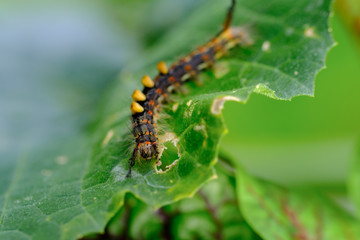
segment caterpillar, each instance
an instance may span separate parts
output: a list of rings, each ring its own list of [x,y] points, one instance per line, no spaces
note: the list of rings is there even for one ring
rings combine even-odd
[[[228,50],[246,41],[246,33],[243,28],[237,27],[230,27],[235,7],[235,0],[232,0],[230,8],[229,8],[221,31],[214,37],[204,45],[199,47],[186,56],[175,62],[169,69],[163,60],[156,65],[159,73],[153,81],[147,74],[142,79],[142,83],[144,87],[143,91],[135,90],[132,95],[133,102],[130,107],[132,115],[132,132],[135,138],[135,146],[129,161],[129,168],[127,177],[131,177],[131,170],[134,165],[136,159],[150,160],[155,158],[159,160],[160,150],[159,145],[157,123],[157,113],[161,107],[161,105],[173,91],[177,89],[189,79],[194,79],[201,71],[212,67],[215,61],[227,53]]]

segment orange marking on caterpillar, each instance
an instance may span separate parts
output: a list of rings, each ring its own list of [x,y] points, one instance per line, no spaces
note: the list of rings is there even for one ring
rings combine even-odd
[[[206,62],[210,59],[210,56],[206,54],[204,55],[202,55],[202,59],[205,63]]]
[[[169,81],[170,83],[174,83],[175,82],[175,78],[176,77],[173,76],[169,77]]]
[[[192,70],[192,66],[190,64],[186,64],[185,67],[186,72],[187,71],[191,71]]]
[[[216,52],[217,50],[217,52],[222,50],[223,47],[220,45],[216,45],[215,50]]]
[[[202,46],[201,45],[198,49],[199,52],[202,53],[206,51],[206,48]]]

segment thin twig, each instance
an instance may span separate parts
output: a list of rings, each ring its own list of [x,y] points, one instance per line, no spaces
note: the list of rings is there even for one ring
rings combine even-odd
[[[162,225],[162,236],[164,240],[169,240],[173,239],[171,232],[171,226],[172,220],[174,216],[174,214],[170,214],[163,210],[165,209],[161,208],[159,209],[158,209],[156,213],[161,219],[163,224]]]
[[[217,230],[215,233],[215,237],[217,240],[221,240],[222,239],[222,235],[223,227],[221,222],[218,216],[216,208],[212,206],[208,198],[202,190],[199,190],[198,193],[205,203],[206,208],[209,213],[210,213],[211,217],[217,228]]]

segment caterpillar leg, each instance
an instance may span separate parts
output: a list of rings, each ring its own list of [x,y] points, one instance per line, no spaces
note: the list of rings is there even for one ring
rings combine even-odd
[[[133,151],[133,152],[128,162],[129,164],[129,168],[128,172],[126,176],[126,178],[130,178],[131,176],[131,172],[132,168],[135,164],[135,162],[137,149],[136,147]]]

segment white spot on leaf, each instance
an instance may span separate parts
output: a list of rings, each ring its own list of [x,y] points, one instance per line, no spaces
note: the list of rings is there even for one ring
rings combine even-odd
[[[229,64],[226,62],[219,62],[214,65],[214,74],[216,78],[220,78],[226,75],[230,70]]]
[[[185,118],[189,118],[191,117],[196,105],[196,103],[192,104],[192,100],[189,100],[186,104],[189,108],[184,112],[184,116]]]
[[[172,111],[175,112],[177,111],[179,105],[180,104],[176,103],[172,106]]]
[[[179,160],[180,159],[177,159],[169,165],[165,166],[166,169],[164,171],[161,169],[159,169],[157,168],[161,166],[161,161],[158,161],[154,166],[155,172],[158,174],[163,174],[168,172],[176,165]]]
[[[304,35],[307,37],[312,38],[316,37],[315,29],[314,27],[306,26],[304,31]]]
[[[177,139],[175,133],[171,132],[166,132],[165,134],[159,137],[159,143],[164,144],[162,143],[169,142],[173,142],[175,146],[176,146],[179,140],[178,137]]]
[[[239,102],[241,101],[240,99],[233,96],[223,96],[225,97],[221,97],[214,100],[211,107],[211,113],[215,115],[219,115],[221,112],[224,106],[224,103],[227,101],[235,101]]]
[[[294,74],[296,76],[299,74],[298,71],[295,71]]]
[[[124,169],[119,166],[117,166],[113,168],[111,172],[113,174],[114,178],[114,182],[121,182],[126,180],[126,176],[128,172],[128,171]],[[133,177],[139,173],[136,172],[132,172],[132,177]]]
[[[262,45],[262,51],[269,51],[271,47],[271,45],[270,41],[265,41]]]
[[[52,175],[52,171],[51,170],[43,169],[42,171],[41,169],[41,174],[46,177],[48,177]]]
[[[179,145],[178,147],[179,138],[176,138],[175,134],[172,132],[167,132],[166,134],[160,137],[159,138],[159,143],[161,144],[159,148],[159,154],[158,159],[161,159],[161,157],[165,149],[167,149],[164,144],[166,142],[171,142],[177,149],[179,158],[174,161],[170,164],[166,166],[165,167],[165,171],[161,170],[163,169],[158,169],[162,164],[160,160],[157,161],[154,165],[154,169],[157,174],[161,174],[169,172],[171,169],[171,168],[175,166],[179,160],[181,156],[180,149]]]
[[[203,125],[195,125],[194,128],[195,131],[201,131],[206,130],[205,126]]]
[[[105,146],[106,146],[114,135],[114,131],[113,130],[109,130],[111,131],[108,131],[102,143],[103,148]]]
[[[64,165],[68,163],[68,158],[65,156],[58,156],[56,159],[56,163],[60,165]]]

